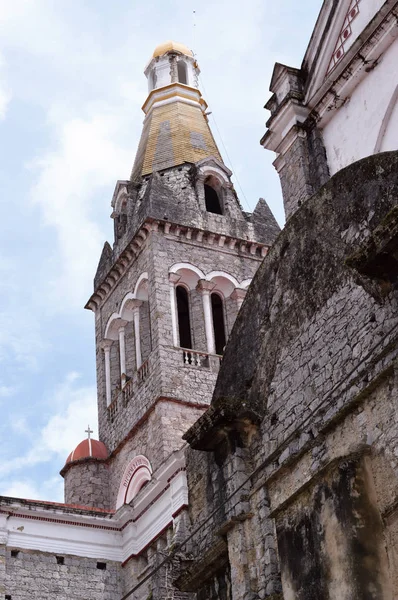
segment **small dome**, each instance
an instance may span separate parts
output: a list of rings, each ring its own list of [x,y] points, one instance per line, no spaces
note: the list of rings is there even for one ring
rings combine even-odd
[[[164,54],[169,51],[176,51],[189,56],[193,57],[192,51],[186,46],[180,43],[176,42],[170,40],[159,45],[155,49],[153,53],[153,58],[160,56]]]
[[[106,459],[108,456],[108,452],[106,446],[101,442],[91,438],[89,439],[85,439],[77,445],[77,446],[69,455],[66,460],[66,464],[79,460],[87,458]]]

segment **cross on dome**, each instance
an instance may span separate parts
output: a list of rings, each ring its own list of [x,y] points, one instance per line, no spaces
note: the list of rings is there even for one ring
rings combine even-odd
[[[88,429],[84,431],[86,432],[84,433],[87,433],[87,436],[90,441],[90,434],[93,433],[93,430],[91,430],[89,425],[88,424]]]

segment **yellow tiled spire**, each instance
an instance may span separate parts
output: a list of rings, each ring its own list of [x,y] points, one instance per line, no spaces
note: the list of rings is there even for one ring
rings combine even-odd
[[[194,163],[211,156],[222,159],[209,126],[206,114],[207,105],[197,87],[198,65],[191,52],[184,45],[173,42],[168,42],[157,47],[146,71],[151,89],[143,108],[146,115],[139,145],[132,172],[132,179],[149,174],[153,172],[180,165],[187,162]],[[159,48],[165,48],[162,54],[158,54]]]

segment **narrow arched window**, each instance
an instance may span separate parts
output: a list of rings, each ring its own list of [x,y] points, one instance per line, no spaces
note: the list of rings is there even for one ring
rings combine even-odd
[[[178,78],[179,82],[187,85],[188,84],[187,73],[187,68],[186,64],[183,60],[179,60],[177,64]]]
[[[212,313],[216,352],[218,354],[222,356],[226,342],[225,329],[224,314],[223,303],[222,299],[218,293],[212,293],[211,296]]]
[[[221,215],[223,214],[219,198],[216,190],[211,186],[206,183],[204,185],[205,198],[205,202],[206,210],[209,212]]]
[[[187,290],[181,286],[177,286],[176,291],[177,308],[178,318],[179,335],[180,343],[180,347],[190,349],[192,349],[192,342],[190,318],[189,305],[189,299]]]

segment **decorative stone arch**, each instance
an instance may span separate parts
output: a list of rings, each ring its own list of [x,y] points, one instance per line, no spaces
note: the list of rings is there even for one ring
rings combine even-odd
[[[143,272],[139,277],[135,285],[134,292],[134,297],[139,300],[148,300],[148,274],[147,272]]]
[[[239,285],[238,280],[232,275],[223,271],[213,271],[207,274],[206,278],[212,285],[210,297],[212,323],[214,339],[215,353],[219,355],[223,354],[224,349],[228,336],[228,323],[231,317],[231,308],[228,300]],[[236,312],[232,310],[232,315]]]
[[[190,295],[197,287],[199,282],[205,279],[205,274],[200,268],[190,263],[184,263],[176,263],[169,268],[170,300],[173,346],[178,347],[192,348],[192,329],[193,321],[191,321],[191,300]],[[177,293],[179,286],[187,291],[187,297],[185,300],[186,307],[183,311],[184,298]],[[185,342],[180,341],[183,338]]]
[[[128,187],[129,181],[123,180],[118,180],[115,189],[111,203],[112,209],[113,207],[113,211],[112,218],[119,214],[123,212],[127,204],[129,198]]]
[[[252,279],[251,278],[243,280],[240,284],[239,287],[243,289],[247,289],[251,283],[252,281]]]
[[[131,460],[126,467],[123,474],[119,488],[116,505],[116,510],[125,504],[129,504],[138,493],[145,483],[151,480],[152,476],[152,468],[148,459],[143,455],[138,455]]]
[[[204,273],[201,269],[190,263],[177,263],[169,268],[169,274],[175,274],[179,276],[178,283],[179,284],[185,283],[190,290],[195,289],[197,284],[200,279],[204,279],[206,278]]]
[[[231,171],[215,157],[208,157],[204,159],[195,164],[198,170],[199,178],[204,181],[207,177],[213,176],[218,179],[220,183],[226,185],[230,185],[230,178],[232,175],[232,171]]]
[[[126,323],[119,313],[113,313],[108,320],[105,330],[104,336],[104,340],[116,341],[118,338],[118,334],[120,327],[123,327]]]
[[[198,175],[197,191],[202,209],[208,212],[221,215],[226,214],[226,202],[227,190],[231,185],[230,178],[233,173],[215,157],[208,157],[196,163]]]
[[[229,297],[233,292],[235,288],[240,287],[237,279],[232,275],[228,273],[221,271],[212,271],[206,276],[206,280],[213,282],[215,286],[213,290],[221,293],[224,298]]]
[[[386,110],[385,114],[383,118],[373,153],[375,154],[380,152],[382,148],[383,144],[384,138],[393,115],[395,109],[397,109],[398,97],[398,84],[393,93]]]

